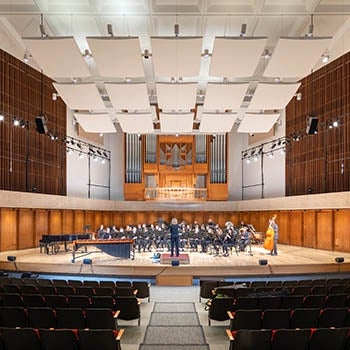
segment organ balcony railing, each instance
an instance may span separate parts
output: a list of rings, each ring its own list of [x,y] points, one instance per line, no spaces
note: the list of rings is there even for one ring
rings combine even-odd
[[[156,187],[152,188],[145,188],[145,200],[174,200],[195,201],[206,201],[207,197],[207,188],[199,188],[177,187]]]

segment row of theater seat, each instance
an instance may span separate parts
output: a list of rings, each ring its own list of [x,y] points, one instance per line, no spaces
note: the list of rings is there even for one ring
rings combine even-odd
[[[140,323],[141,313],[139,300],[135,297],[119,297],[112,300],[108,297],[97,297],[97,299],[88,300],[84,296],[83,300],[76,300],[74,296],[70,298],[68,297],[66,301],[61,298],[57,298],[57,296],[52,296],[51,300],[48,295],[44,300],[45,304],[40,306],[33,303],[31,307],[29,304],[0,306],[0,309],[8,312],[22,310],[22,313],[29,313],[25,310],[38,310],[36,311],[47,310],[42,312],[54,313],[58,309],[82,309],[87,311],[93,309],[101,309],[108,310],[109,313],[118,312],[118,317],[123,320],[132,320],[137,319],[139,325]]]
[[[301,329],[257,330],[241,330],[234,332],[227,330],[227,335],[230,341],[230,350],[245,350],[249,349],[268,350],[350,350],[350,341],[349,328],[318,328],[316,329]]]
[[[262,311],[263,310],[239,310],[233,313],[228,312],[230,319],[230,330],[251,329],[286,329],[309,328],[332,328],[350,327],[350,314],[348,308],[328,308],[324,309],[314,308],[308,309],[270,309]]]
[[[0,293],[32,294],[52,295],[56,294],[65,295],[81,295],[92,296],[96,295],[103,296],[131,296],[135,295],[141,299],[148,298],[148,301],[150,301],[150,285],[146,282],[140,282],[131,287],[100,287],[78,286],[75,287],[66,285],[64,286],[31,285],[24,285],[8,284],[0,285]]]
[[[114,313],[111,309],[97,308],[84,309],[78,308],[64,308],[34,307],[30,308],[14,307],[0,307],[0,327],[19,328],[25,327],[55,329],[59,328],[62,329],[66,328],[69,329],[111,329],[116,330],[116,321],[119,316],[119,312]]]
[[[11,328],[0,328],[0,350],[15,350],[19,349],[32,350],[37,350],[50,349],[55,350],[59,349],[70,350],[121,350],[120,341],[124,331],[122,329],[118,331],[105,329],[91,330],[79,330],[59,329],[55,330],[26,328],[17,329]]]

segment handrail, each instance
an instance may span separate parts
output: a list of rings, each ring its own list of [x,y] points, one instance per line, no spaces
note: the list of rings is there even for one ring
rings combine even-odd
[[[145,200],[187,200],[206,201],[207,197],[207,188],[200,188],[178,187],[156,187],[154,188],[145,188]]]

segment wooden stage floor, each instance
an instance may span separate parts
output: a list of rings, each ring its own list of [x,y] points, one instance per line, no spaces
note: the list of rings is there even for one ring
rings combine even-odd
[[[88,254],[76,258],[76,263],[71,262],[72,252],[65,252],[62,248],[57,254],[49,255],[40,252],[39,248],[23,250],[0,252],[0,269],[14,271],[17,266],[18,271],[29,271],[44,274],[73,274],[107,276],[131,277],[138,278],[143,277],[156,279],[157,284],[163,284],[186,285],[191,284],[194,278],[220,277],[225,278],[252,276],[270,277],[279,276],[309,274],[318,274],[344,272],[350,272],[350,253],[336,252],[291,246],[279,244],[279,256],[272,256],[260,245],[252,245],[252,254],[241,252],[238,256],[234,253],[227,257],[197,252],[189,252],[190,264],[175,266],[167,264],[154,263],[152,259],[154,252],[136,252],[134,260],[117,258],[98,251],[93,247],[89,247]],[[6,260],[9,255],[16,256],[16,265]],[[340,264],[335,262],[335,257],[344,257],[345,262]],[[92,265],[86,265],[82,263],[85,258],[92,259]],[[259,260],[268,260],[267,265],[259,265]]]

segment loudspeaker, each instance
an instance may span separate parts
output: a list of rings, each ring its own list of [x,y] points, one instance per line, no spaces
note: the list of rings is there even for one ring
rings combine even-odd
[[[307,134],[313,134],[317,133],[318,119],[317,117],[310,116],[307,118],[306,133]]]
[[[172,260],[171,263],[172,266],[179,266],[180,265],[180,261],[178,260]]]
[[[260,259],[259,261],[259,265],[267,265],[268,264],[268,260],[264,259]]]
[[[38,274],[34,274],[31,272],[23,272],[21,276],[21,278],[29,278],[36,279],[40,276]]]
[[[83,264],[87,265],[91,265],[92,263],[92,259],[86,259],[88,258],[84,259],[83,260]]]
[[[337,263],[343,263],[344,261],[344,257],[336,257],[335,260]]]
[[[8,255],[7,260],[12,262],[16,261],[16,256],[9,256]]]
[[[46,134],[48,131],[47,125],[47,121],[45,116],[38,116],[36,117],[35,118],[36,128],[38,132],[38,133],[42,134]]]

